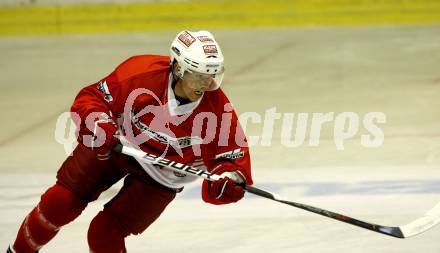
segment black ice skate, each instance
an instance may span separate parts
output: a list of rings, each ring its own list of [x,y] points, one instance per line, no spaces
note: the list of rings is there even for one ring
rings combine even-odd
[[[9,246],[6,252],[7,253],[15,253],[11,248],[10,246]],[[37,253],[38,253],[38,251],[34,252]]]

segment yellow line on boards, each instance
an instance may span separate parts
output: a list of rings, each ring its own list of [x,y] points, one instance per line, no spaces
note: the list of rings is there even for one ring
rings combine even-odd
[[[245,0],[199,1],[191,0],[168,3],[161,2],[143,3],[63,5],[43,6],[0,7],[0,35],[21,35],[79,33],[93,33],[173,30],[192,29],[237,28],[266,27],[281,27],[319,25],[359,25],[382,24],[421,24],[440,23],[440,1],[436,0],[294,0],[290,1],[272,0]]]

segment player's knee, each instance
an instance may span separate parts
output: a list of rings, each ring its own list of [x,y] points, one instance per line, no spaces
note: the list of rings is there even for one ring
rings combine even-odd
[[[101,211],[92,221],[89,228],[88,233],[88,241],[90,252],[97,253],[119,253],[126,252],[124,239],[125,237],[122,232],[118,228],[114,219],[109,212]]]
[[[42,212],[50,221],[58,226],[64,225],[72,221],[79,216],[86,206],[86,205],[76,198],[74,194],[69,190],[59,184],[56,184],[50,188],[42,195],[41,200],[39,206]]]

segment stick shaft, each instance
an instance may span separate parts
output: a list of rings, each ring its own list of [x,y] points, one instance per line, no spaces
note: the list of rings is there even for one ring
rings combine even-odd
[[[390,236],[400,238],[405,238],[399,227],[388,227],[375,224],[363,221],[347,216],[320,208],[315,207],[308,205],[290,201],[282,199],[279,197],[271,193],[255,187],[249,186],[245,186],[246,191],[262,197],[263,197],[285,204],[298,208],[333,219],[343,222],[366,229],[376,232],[384,234]]]
[[[122,144],[117,144],[114,149],[117,152],[134,157],[141,159],[146,162],[164,167],[171,170],[181,173],[183,173],[203,178],[208,180],[213,181],[221,179],[220,176],[194,167],[173,161],[162,157],[147,153],[137,149],[121,145]]]
[[[404,238],[418,234],[419,234],[431,228],[440,222],[440,204],[439,204],[424,216],[404,226],[398,227],[384,226],[360,220],[341,214],[308,205],[286,200],[277,195],[253,186],[245,185],[241,185],[245,191],[253,194],[262,197],[311,212],[317,214],[343,222],[379,233],[398,238]],[[222,178],[218,175],[187,165],[154,155],[129,147],[119,144],[113,149],[117,152],[141,159],[144,161],[164,167],[171,170],[203,178],[212,181],[218,180]]]

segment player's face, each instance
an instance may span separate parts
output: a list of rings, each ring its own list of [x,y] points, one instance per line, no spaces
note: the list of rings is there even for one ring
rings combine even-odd
[[[182,80],[182,86],[185,93],[189,100],[194,101],[198,100],[203,94],[211,85],[214,80],[214,75],[205,74],[194,72],[185,72],[185,73]]]

